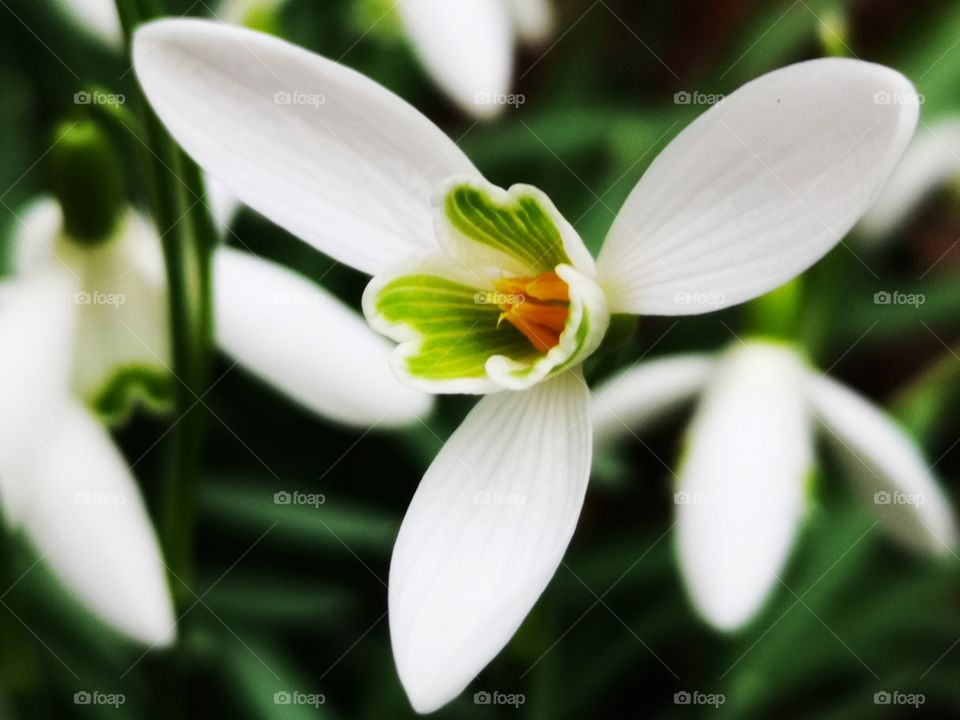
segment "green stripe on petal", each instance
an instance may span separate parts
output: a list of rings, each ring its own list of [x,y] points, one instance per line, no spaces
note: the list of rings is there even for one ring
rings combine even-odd
[[[141,406],[155,413],[165,413],[171,410],[173,406],[174,381],[172,375],[162,368],[143,365],[129,365],[115,369],[93,396],[88,399],[88,403],[103,422],[112,425],[121,425],[127,421],[136,407]]]
[[[500,190],[496,198],[491,193],[499,189],[480,187],[471,182],[461,182],[450,186],[443,199],[444,216],[453,230],[462,237],[507,256],[520,264],[519,273],[535,275],[550,270],[561,264],[571,264],[561,231],[554,219],[555,209],[547,206],[548,200],[534,188],[526,186],[514,186],[508,193]]]
[[[528,362],[538,355],[527,339],[509,323],[500,323],[500,308],[479,299],[484,293],[476,288],[450,279],[428,274],[413,274],[370,283],[364,298],[364,309],[369,321],[375,328],[402,343],[395,356],[398,371],[418,385],[427,386],[434,392],[482,393],[501,389],[488,380],[485,368],[486,361],[493,355],[503,355],[521,363]]]

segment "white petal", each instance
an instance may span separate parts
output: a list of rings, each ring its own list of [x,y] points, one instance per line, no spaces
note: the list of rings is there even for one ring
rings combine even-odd
[[[919,132],[876,201],[860,223],[860,230],[869,235],[880,235],[892,231],[907,219],[925,197],[941,183],[960,173],[960,119],[952,119],[931,127],[927,127]]]
[[[607,447],[624,437],[641,432],[651,424],[689,400],[702,389],[716,363],[715,356],[690,354],[672,356],[644,362],[612,378],[596,388],[593,395],[592,414],[596,448]]]
[[[73,299],[75,285],[68,273],[51,268],[26,280],[11,280],[0,283],[0,397],[0,493],[6,517],[15,522],[22,513],[25,500],[31,492],[30,484],[24,480],[26,469],[45,453],[48,430],[54,422],[64,399],[68,397],[71,365],[74,352],[75,310]]]
[[[802,512],[805,484],[812,465],[812,434],[801,394],[803,369],[793,350],[754,342],[746,347],[734,349],[716,370],[689,431],[689,446],[680,474],[679,492],[675,496],[678,508],[678,544],[684,578],[695,606],[712,625],[723,630],[737,629],[752,617],[772,588],[791,549]]]
[[[150,645],[170,645],[175,635],[173,612],[158,544],[137,487],[126,464],[103,427],[78,403],[66,403],[62,408],[59,422],[48,430],[46,450],[38,456],[29,476],[32,490],[23,520],[24,528],[44,560],[71,591],[106,622],[133,638]]]
[[[121,25],[114,0],[59,0],[60,5],[73,16],[76,22],[102,42],[113,47],[119,48],[123,40]]]
[[[58,266],[71,272],[78,271],[58,260],[56,250],[61,241],[63,232],[63,216],[59,203],[51,197],[43,197],[32,202],[16,216],[17,223],[13,241],[13,269],[17,275],[26,276],[41,272],[51,266]]]
[[[410,422],[430,412],[433,397],[403,385],[390,371],[391,344],[372,331],[360,316],[316,284],[288,269],[246,253],[222,247],[215,254],[215,306],[217,339],[221,347],[258,376],[314,412],[331,419],[350,424],[386,426]]]
[[[236,196],[221,182],[208,174],[205,178],[207,204],[214,220],[215,226],[222,236],[227,234],[242,204]]]
[[[70,258],[71,266],[82,268],[81,287],[75,298],[78,309],[77,341],[74,370],[74,389],[81,398],[109,414],[116,412],[122,414],[126,408],[109,408],[106,398],[115,382],[127,383],[134,376],[165,378],[172,362],[169,333],[167,283],[160,239],[153,223],[132,209],[124,218],[114,238],[91,248],[62,243],[59,255]],[[141,399],[149,401],[161,400],[162,390],[156,398],[147,386]]]
[[[216,177],[244,203],[335,259],[370,274],[434,248],[431,190],[449,175],[478,173],[455,144],[411,106],[361,74],[271,36],[221,24],[195,20],[161,20],[145,26],[136,33],[133,55],[138,77],[151,104],[172,134],[204,169]]]
[[[807,382],[811,404],[825,428],[825,435],[843,455],[856,482],[856,489],[891,533],[900,540],[915,548],[941,553],[950,552],[957,542],[956,519],[943,492],[933,479],[933,471],[911,438],[884,412],[853,391],[827,377],[811,374]]]
[[[529,43],[543,43],[553,34],[556,22],[553,6],[553,0],[506,0],[509,9],[512,14],[516,33],[525,41]]]
[[[401,681],[415,710],[424,714],[438,708],[454,698],[507,643],[554,575],[574,530],[584,498],[590,466],[591,432],[588,420],[588,391],[578,373],[568,372],[522,393],[505,392],[484,397],[449,439],[422,480],[401,527],[390,569],[389,604],[392,645]]]
[[[451,2],[447,0],[400,0],[397,4],[405,29],[425,66],[437,84],[467,113],[482,118],[496,115],[505,106],[497,99],[508,92],[513,71],[513,34],[508,9],[502,0],[472,0],[468,2]]]
[[[611,295],[612,311],[662,315],[697,314],[739,303],[777,287],[806,269],[835,245],[870,206],[905,149],[917,121],[916,91],[902,75],[885,67],[849,59],[830,58],[808,61],[774,71],[748,83],[697,119],[664,150],[646,172],[617,217],[598,260],[598,274]]]

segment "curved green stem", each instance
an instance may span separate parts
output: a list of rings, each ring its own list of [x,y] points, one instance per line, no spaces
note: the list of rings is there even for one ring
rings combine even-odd
[[[210,265],[216,234],[204,201],[204,189],[200,172],[175,143],[141,96],[140,101],[152,183],[154,215],[162,241],[168,282],[176,415],[169,433],[170,465],[160,498],[159,529],[161,540],[171,572],[175,598],[184,603],[191,598],[189,587],[193,570],[193,550],[202,454],[206,421],[204,396],[209,384],[213,340]],[[135,27],[145,20],[155,16],[159,8],[149,0],[116,0],[128,45]]]

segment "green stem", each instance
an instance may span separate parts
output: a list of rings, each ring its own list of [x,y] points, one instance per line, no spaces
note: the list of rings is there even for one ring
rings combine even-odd
[[[209,384],[213,340],[210,267],[212,250],[216,241],[215,230],[206,208],[202,178],[199,171],[177,146],[144,100],[140,97],[152,185],[154,215],[161,237],[168,283],[176,414],[169,436],[170,465],[160,497],[159,532],[171,573],[175,598],[182,604],[191,599],[190,587],[193,570],[193,552],[201,463],[206,421],[205,404],[201,401]],[[116,0],[128,43],[136,26],[156,14],[156,8],[145,0]]]

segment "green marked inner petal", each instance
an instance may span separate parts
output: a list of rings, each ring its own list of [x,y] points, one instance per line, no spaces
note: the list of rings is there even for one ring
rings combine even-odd
[[[389,281],[374,295],[372,311],[377,318],[377,325],[387,324],[404,331],[387,333],[396,339],[411,342],[412,352],[403,357],[405,371],[414,377],[430,381],[486,379],[485,364],[491,355],[502,354],[518,361],[524,361],[536,356],[536,352],[522,333],[507,323],[499,323],[501,311],[498,305],[483,302],[484,291],[452,280],[427,274],[401,276]]]
[[[469,183],[461,183],[451,187],[444,198],[444,210],[446,218],[454,230],[466,239],[506,254],[520,263],[525,274],[536,274],[550,270],[558,265],[572,263],[564,246],[562,234],[535,189],[516,186],[496,200],[488,191]]]

